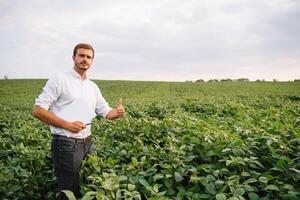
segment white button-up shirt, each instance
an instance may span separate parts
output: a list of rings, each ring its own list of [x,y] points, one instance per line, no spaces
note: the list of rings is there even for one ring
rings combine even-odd
[[[54,114],[57,115],[65,108],[76,100],[79,99],[83,99],[86,104],[97,114],[101,114],[104,118],[112,108],[111,108],[103,97],[97,85],[86,77],[83,81],[80,76],[74,69],[71,71],[59,74],[54,77],[49,79],[44,87],[42,92],[35,101],[35,105],[50,111]],[[53,134],[61,135],[69,137],[78,138],[85,138],[91,134],[91,126],[87,125],[85,129],[82,130],[78,133],[72,133],[62,128],[50,126],[51,132]],[[88,123],[87,121],[82,123]]]

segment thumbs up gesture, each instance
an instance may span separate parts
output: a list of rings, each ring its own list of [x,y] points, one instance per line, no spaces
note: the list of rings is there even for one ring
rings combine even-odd
[[[119,103],[117,107],[117,113],[118,117],[123,117],[125,115],[124,102],[123,98],[120,98],[119,101]]]
[[[124,109],[123,105],[124,103],[124,102],[123,98],[120,98],[119,101],[119,103],[117,107],[119,109]]]

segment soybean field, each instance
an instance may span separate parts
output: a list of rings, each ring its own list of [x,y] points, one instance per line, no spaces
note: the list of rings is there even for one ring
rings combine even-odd
[[[95,81],[110,106],[115,107],[120,97],[124,98],[125,117],[111,122],[97,115],[92,124],[93,152],[82,164],[80,189],[84,199],[107,199],[192,200],[204,199],[209,200],[239,200],[300,199],[300,82],[220,82],[198,83],[122,81]],[[51,136],[49,127],[36,119],[31,114],[35,98],[39,95],[47,80],[0,80],[0,199],[56,199],[57,193],[50,152]]]

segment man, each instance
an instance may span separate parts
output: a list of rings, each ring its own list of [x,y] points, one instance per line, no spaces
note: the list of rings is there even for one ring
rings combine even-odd
[[[42,92],[36,100],[33,110],[33,116],[49,125],[52,133],[52,142],[51,146],[52,158],[59,190],[71,190],[78,198],[80,194],[79,189],[79,173],[81,162],[91,152],[91,130],[90,123],[96,112],[107,119],[113,120],[122,117],[125,112],[124,108],[121,104],[116,108],[112,109],[105,100],[96,84],[89,80],[86,73],[93,61],[94,57],[94,50],[91,45],[82,43],[75,46],[73,53],[74,68],[68,72],[60,74],[48,80]],[[66,199],[65,195],[61,194],[59,198]],[[69,120],[74,118],[74,120]]]

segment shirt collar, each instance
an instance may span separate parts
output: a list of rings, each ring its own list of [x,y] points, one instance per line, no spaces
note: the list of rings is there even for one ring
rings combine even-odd
[[[71,70],[71,72],[72,76],[76,78],[81,80],[81,78],[80,74],[76,72],[74,68]],[[85,77],[84,80],[88,80],[88,77],[87,72]]]

